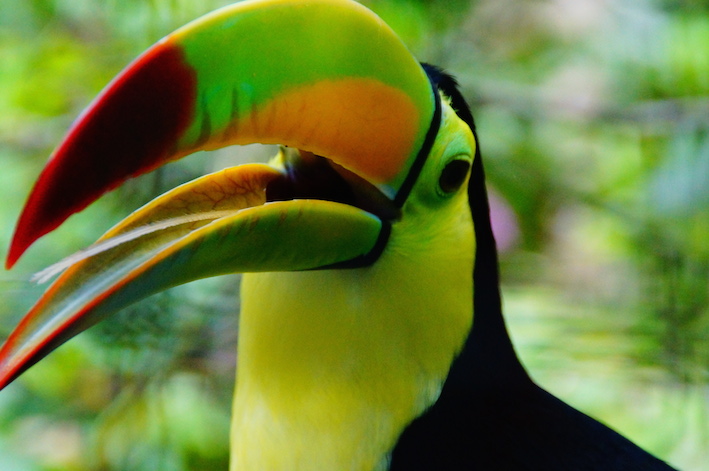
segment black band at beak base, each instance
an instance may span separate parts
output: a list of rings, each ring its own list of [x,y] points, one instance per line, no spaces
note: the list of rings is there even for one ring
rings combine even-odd
[[[432,149],[434,143],[439,131],[441,123],[442,109],[441,98],[436,84],[429,78],[434,96],[435,107],[430,126],[420,149],[406,177],[394,199],[394,205],[398,208],[402,207],[416,182]],[[391,230],[391,221],[387,221],[383,220],[381,232],[375,244],[367,254],[342,262],[317,268],[315,270],[326,269],[361,268],[369,266],[376,262],[384,250],[388,241]]]

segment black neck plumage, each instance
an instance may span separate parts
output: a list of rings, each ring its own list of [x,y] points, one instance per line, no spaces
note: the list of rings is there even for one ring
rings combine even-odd
[[[459,355],[454,361],[439,398],[424,414],[413,421],[401,435],[391,455],[391,470],[453,470],[620,471],[667,471],[673,468],[644,451],[619,434],[597,421],[571,407],[536,385],[531,379],[518,359],[506,328],[501,307],[497,253],[491,225],[483,165],[473,117],[453,78],[437,68],[423,64],[430,78],[450,100],[459,117],[467,123],[475,135],[477,146],[468,189],[469,199],[476,239],[474,274],[474,317],[473,326]]]

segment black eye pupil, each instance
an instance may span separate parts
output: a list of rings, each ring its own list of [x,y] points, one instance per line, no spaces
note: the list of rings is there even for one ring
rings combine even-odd
[[[447,193],[450,193],[460,188],[467,176],[471,164],[465,160],[453,160],[447,164],[443,170],[439,179],[439,185],[441,190]]]

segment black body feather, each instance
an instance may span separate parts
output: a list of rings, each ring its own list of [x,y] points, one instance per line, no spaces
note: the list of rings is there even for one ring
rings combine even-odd
[[[474,271],[474,324],[461,353],[453,364],[438,401],[404,431],[392,453],[391,470],[467,470],[612,471],[631,470],[646,471],[673,470],[670,466],[646,452],[613,430],[564,403],[535,384],[524,369],[517,357],[505,326],[501,308],[497,254],[490,222],[483,166],[478,143],[468,191],[477,244]],[[476,133],[473,117],[453,78],[437,68],[424,65],[429,76],[442,92],[449,97],[456,112]]]

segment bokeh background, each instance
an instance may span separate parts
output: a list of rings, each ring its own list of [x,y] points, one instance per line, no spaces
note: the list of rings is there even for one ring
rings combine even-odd
[[[475,114],[493,198],[493,217],[500,247],[506,317],[521,358],[539,384],[580,409],[605,422],[684,471],[709,469],[709,52],[709,6],[704,0],[372,0],[364,2],[392,25],[419,59],[443,66],[457,76]],[[226,276],[180,287],[142,302],[66,344],[0,394],[0,469],[21,471],[146,470],[226,470],[228,459],[228,432],[237,334],[238,276]],[[0,0],[0,255],[4,256],[17,217],[33,181],[71,122],[108,81],[141,51],[180,25],[228,2],[217,0]],[[157,194],[201,174],[243,161],[266,158],[273,149],[252,146],[193,156],[126,184],[36,244],[11,272],[0,271],[0,338],[4,338],[45,287],[29,282],[31,274],[92,242],[108,227]]]

